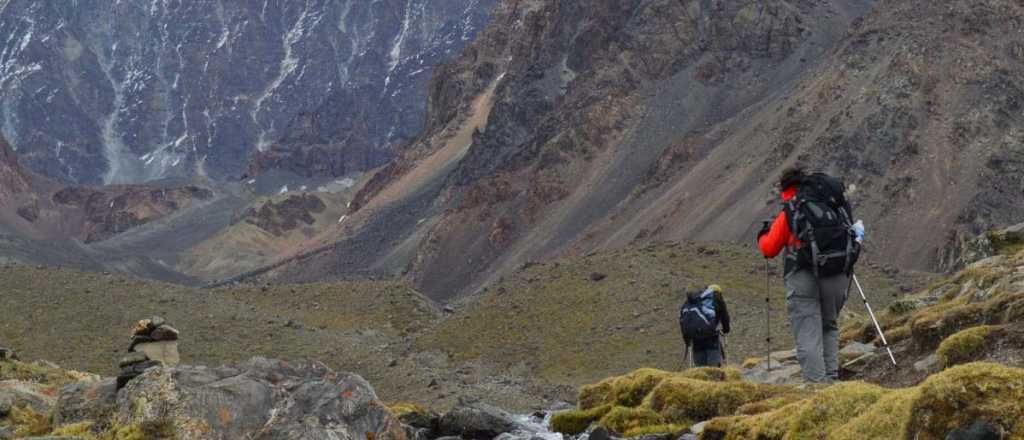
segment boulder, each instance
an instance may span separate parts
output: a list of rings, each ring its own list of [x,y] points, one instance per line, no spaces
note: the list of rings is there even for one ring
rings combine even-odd
[[[180,440],[219,438],[345,439],[404,440],[407,436],[401,424],[386,408],[366,381],[357,375],[333,371],[319,363],[294,364],[262,358],[255,358],[245,363],[231,367],[208,368],[184,365],[152,368],[128,383],[117,396],[114,421],[123,425],[141,424],[170,426]]]
[[[441,417],[439,424],[439,431],[441,435],[460,436],[465,439],[490,440],[504,433],[509,433],[523,429],[514,417],[502,410],[486,404],[477,402],[471,403],[461,401],[456,407]]]
[[[859,342],[852,342],[844,346],[840,351],[840,355],[850,358],[854,358],[873,353],[876,348],[873,344],[867,344]]]
[[[5,416],[13,407],[29,408],[39,413],[47,413],[56,401],[55,395],[58,393],[54,387],[33,382],[27,382],[11,380],[0,381],[0,417]]]
[[[591,440],[611,440],[612,436],[606,428],[599,426],[590,432],[588,439]]]
[[[407,425],[403,425],[404,432],[407,440],[429,440],[431,433],[429,429],[422,428],[418,428],[413,426]]]
[[[107,378],[100,381],[74,383],[64,386],[60,391],[53,409],[53,419],[55,427],[86,421],[101,420],[114,412],[116,407],[117,399],[116,378]]]

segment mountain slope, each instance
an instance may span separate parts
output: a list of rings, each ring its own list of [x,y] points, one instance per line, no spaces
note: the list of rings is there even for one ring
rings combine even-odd
[[[263,152],[253,169],[282,168],[306,174],[342,175],[379,166],[393,154],[392,147],[410,140],[421,131],[425,88],[432,66],[458,52],[486,21],[493,0],[274,1],[260,2],[189,1],[185,3],[11,0],[0,11],[0,85],[4,135],[16,145],[26,166],[47,176],[75,183],[130,183],[167,177],[207,174],[213,177],[236,177],[248,169],[251,154]]]
[[[768,2],[756,1],[601,1],[583,6],[551,1],[506,1],[496,8],[491,24],[457,61],[437,71],[431,87],[426,133],[397,160],[376,174],[357,197],[338,244],[315,252],[271,274],[281,280],[322,279],[372,271],[390,274],[408,273],[418,287],[437,300],[476,290],[526,262],[662,239],[750,240],[760,220],[777,212],[771,186],[781,169],[798,161],[841,176],[851,185],[851,198],[869,227],[869,250],[876,258],[910,268],[935,269],[939,250],[958,235],[974,233],[1023,215],[1021,168],[1021,45],[1011,36],[1024,14],[1019,4],[1003,0],[934,2],[853,1]],[[439,166],[431,159],[473,114],[473,101],[494,89],[488,123],[474,133],[471,146],[455,166]],[[435,176],[412,187],[404,184],[410,175]]]
[[[0,137],[0,204],[3,204],[16,194],[27,190],[29,186],[29,178],[20,166],[17,156],[3,137]]]

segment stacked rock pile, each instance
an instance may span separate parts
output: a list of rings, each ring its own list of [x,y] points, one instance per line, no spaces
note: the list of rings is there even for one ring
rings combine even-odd
[[[144,373],[147,369],[162,365],[171,366],[177,365],[180,361],[177,344],[179,334],[178,330],[169,325],[163,318],[155,316],[149,319],[140,320],[133,328],[128,354],[119,363],[121,371],[117,378],[117,389],[121,388],[130,380]]]

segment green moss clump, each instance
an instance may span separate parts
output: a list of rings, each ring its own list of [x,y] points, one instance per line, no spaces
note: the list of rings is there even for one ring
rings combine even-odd
[[[952,301],[921,310],[912,317],[910,321],[911,334],[916,345],[922,349],[934,348],[938,342],[950,335],[968,327],[976,325],[985,319],[985,303],[966,304],[967,298],[959,298]]]
[[[789,387],[753,383],[740,381],[722,382],[710,382],[684,378],[672,378],[664,381],[655,388],[645,402],[645,405],[661,415],[669,423],[680,423],[695,420],[707,420],[717,416],[730,415],[743,405],[777,396],[789,391]]]
[[[732,368],[699,367],[688,369],[672,376],[677,377],[689,378],[699,380],[720,382],[729,381],[737,381],[742,380],[742,374],[738,369]]]
[[[980,352],[983,351],[986,345],[986,339],[999,327],[983,325],[960,331],[946,338],[939,346],[936,353],[942,365],[947,367],[972,360],[977,357]]]
[[[903,325],[895,328],[885,330],[885,334],[886,338],[890,345],[908,338],[911,336],[911,328],[907,325]]]
[[[852,414],[859,414],[882,398],[889,391],[881,387],[861,382],[848,382],[834,385],[824,389],[816,394],[811,398],[800,402],[789,423],[787,435],[792,438],[828,438],[829,433],[848,422]]]
[[[750,416],[738,416],[718,417],[709,421],[705,426],[703,438],[709,438],[727,440],[770,439],[784,439],[789,419],[787,414],[781,410]]]
[[[653,434],[670,434],[674,438],[679,436],[684,432],[688,430],[689,425],[671,424],[662,424],[660,425],[646,426],[633,429],[627,431],[622,435],[626,438],[635,438]]]
[[[615,378],[610,378],[595,384],[581,386],[578,396],[578,407],[582,410],[589,410],[603,405],[609,402],[613,401],[613,385]]]
[[[889,392],[883,388],[859,382],[850,382],[835,385],[824,389],[804,399],[792,395],[779,397],[796,398],[793,403],[785,404],[783,399],[777,402],[779,406],[772,410],[748,416],[719,417],[711,420],[705,428],[706,436],[731,440],[755,438],[760,439],[831,439],[831,432],[845,424],[853,414],[859,414]]]
[[[632,431],[659,425],[662,425],[664,422],[659,414],[647,408],[631,408],[618,406],[614,408],[598,421],[600,425],[615,433],[622,434]]]
[[[773,411],[782,407],[809,397],[809,393],[795,391],[780,396],[767,399],[742,405],[736,411],[736,415],[753,415]]]
[[[620,377],[615,379],[612,385],[612,394],[615,404],[627,407],[635,407],[641,404],[644,398],[660,383],[666,378],[673,374],[666,371],[654,369],[639,369],[628,375]],[[694,374],[704,374],[702,372]]]
[[[920,395],[914,400],[910,413],[908,431],[918,433],[918,439],[943,439],[947,433],[956,428],[980,420],[999,426],[1009,438],[1024,438],[1024,370],[991,363],[978,362],[956,366],[930,377],[919,388]]]
[[[891,438],[913,438],[905,435],[910,418],[911,407],[918,394],[916,389],[893,391],[885,395],[867,410],[858,414],[853,414],[854,418],[839,428],[829,433],[829,438],[837,440],[853,440]]]
[[[575,410],[560,412],[553,415],[551,421],[551,427],[552,431],[561,433],[567,435],[576,435],[582,433],[592,424],[606,415],[612,408],[612,404],[608,404],[585,410]]]
[[[636,370],[626,375],[606,379],[596,384],[583,386],[578,396],[579,408],[583,410],[594,408],[606,404],[612,404],[617,406],[634,407],[641,405],[652,390],[665,380],[671,378],[678,378],[716,382],[740,381],[742,378],[740,370],[733,368],[724,368],[702,367],[688,369],[681,372],[674,373],[662,370],[646,368]]]

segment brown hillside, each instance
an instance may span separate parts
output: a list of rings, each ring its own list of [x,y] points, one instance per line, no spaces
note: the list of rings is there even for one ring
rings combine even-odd
[[[1005,0],[926,2],[832,0],[797,2],[599,1],[581,5],[539,0],[508,1],[497,6],[492,24],[457,62],[440,69],[432,82],[427,133],[396,162],[376,175],[353,202],[353,218],[337,242],[270,274],[280,280],[297,281],[373,273],[387,275],[409,273],[418,288],[437,300],[476,290],[526,262],[662,239],[749,240],[759,221],[777,211],[769,184],[783,167],[799,161],[846,178],[858,215],[866,220],[875,257],[907,268],[934,269],[940,262],[935,251],[966,232],[974,233],[1023,216],[1021,168],[1022,45],[1013,37],[1024,15],[1020,4]],[[492,111],[455,167],[431,159],[472,114],[473,102],[495,81]],[[409,176],[432,176],[408,186]]]

